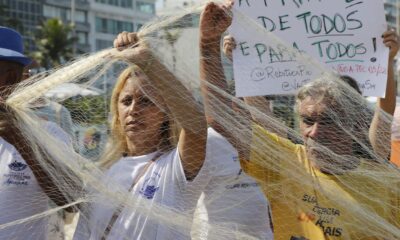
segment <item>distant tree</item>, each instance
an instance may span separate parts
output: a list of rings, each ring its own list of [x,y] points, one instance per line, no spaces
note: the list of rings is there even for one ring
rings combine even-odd
[[[80,96],[68,99],[63,102],[63,106],[64,106],[70,111],[73,122],[82,125],[94,125],[92,124],[106,125],[108,116],[108,105],[109,99],[104,99],[104,96],[89,96],[85,97]]]
[[[38,50],[32,54],[32,57],[38,61],[40,65],[48,69],[58,66],[64,62],[70,60],[73,56],[73,44],[76,42],[77,38],[72,37],[73,26],[64,24],[61,20],[56,18],[46,20],[39,26],[34,38]]]

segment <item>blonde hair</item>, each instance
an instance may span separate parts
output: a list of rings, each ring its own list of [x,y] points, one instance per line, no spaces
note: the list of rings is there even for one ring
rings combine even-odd
[[[112,117],[110,124],[110,136],[107,144],[101,158],[99,163],[101,167],[106,169],[110,167],[117,161],[122,157],[128,152],[127,141],[123,130],[120,123],[118,111],[118,102],[120,94],[129,78],[136,78],[135,72],[144,72],[136,65],[131,65],[124,70],[119,76],[115,85],[112,93],[110,106],[110,110]],[[159,145],[157,146],[158,150],[165,151],[169,150],[173,148],[177,145],[177,141],[179,136],[180,129],[179,128],[171,116],[167,113],[168,120],[163,123],[161,127],[161,132],[162,138]]]

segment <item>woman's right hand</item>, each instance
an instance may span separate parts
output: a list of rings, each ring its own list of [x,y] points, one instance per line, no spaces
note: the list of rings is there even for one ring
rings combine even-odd
[[[130,46],[135,45],[138,41],[138,37],[136,32],[127,32],[125,31],[119,34],[118,35],[114,41],[114,47],[118,49],[118,50],[122,50]]]
[[[122,51],[122,54],[125,59],[140,66],[141,65],[143,66],[148,64],[148,61],[152,61],[153,57],[151,52],[143,40],[139,39],[137,32],[128,32],[124,31],[118,35],[114,41],[114,46],[117,50]]]
[[[236,47],[236,44],[235,39],[230,35],[228,35],[224,37],[223,44],[223,51],[225,55],[228,59],[232,61],[232,55],[233,49],[237,48]]]

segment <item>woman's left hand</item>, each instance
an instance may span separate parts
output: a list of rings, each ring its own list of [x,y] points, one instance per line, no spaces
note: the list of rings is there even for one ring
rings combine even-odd
[[[397,34],[395,30],[390,30],[388,31],[387,31],[382,34],[383,42],[387,48],[388,46],[389,48],[389,59],[393,60],[395,56],[396,56],[399,49],[399,39]]]

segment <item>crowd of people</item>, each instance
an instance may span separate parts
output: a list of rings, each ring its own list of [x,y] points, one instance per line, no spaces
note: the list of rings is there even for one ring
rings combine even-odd
[[[113,90],[110,105],[110,135],[99,164],[104,174],[105,191],[125,194],[134,198],[115,201],[116,205],[106,203],[109,196],[87,186],[77,186],[83,195],[95,196],[89,205],[66,207],[67,212],[81,212],[73,239],[91,239],[256,239],[309,240],[332,239],[385,239],[400,232],[400,195],[387,187],[399,184],[398,177],[384,178],[386,173],[399,171],[389,162],[391,125],[386,116],[395,114],[396,92],[393,62],[399,48],[399,40],[395,31],[384,31],[382,41],[389,50],[387,88],[385,98],[379,98],[375,112],[368,112],[355,80],[347,76],[341,76],[336,79],[317,79],[299,89],[296,95],[296,108],[302,141],[296,143],[289,139],[289,132],[275,131],[277,127],[270,112],[268,99],[264,97],[249,97],[238,99],[229,94],[221,58],[222,54],[232,60],[232,52],[236,44],[232,36],[223,36],[232,21],[230,11],[233,1],[223,5],[208,3],[202,11],[200,18],[200,80],[203,103],[199,104],[174,73],[158,59],[138,33],[122,32],[115,38],[114,47],[123,53],[129,65],[119,76]],[[64,194],[47,169],[37,158],[37,149],[27,144],[17,122],[16,113],[6,103],[7,97],[22,80],[24,68],[31,62],[23,53],[23,42],[19,32],[0,26],[0,239],[46,239],[46,216],[29,221],[29,227],[21,228],[19,221],[49,210],[49,199],[61,208],[75,201]],[[40,124],[47,132],[66,146],[73,145],[70,136],[56,123],[42,119]],[[246,132],[239,140],[233,125],[220,120],[226,108],[242,118],[235,124]],[[370,216],[383,225],[363,226]],[[172,219],[162,218],[163,214],[170,214]],[[17,222],[11,226],[1,227],[12,222]],[[52,166],[57,164],[45,159]]]

